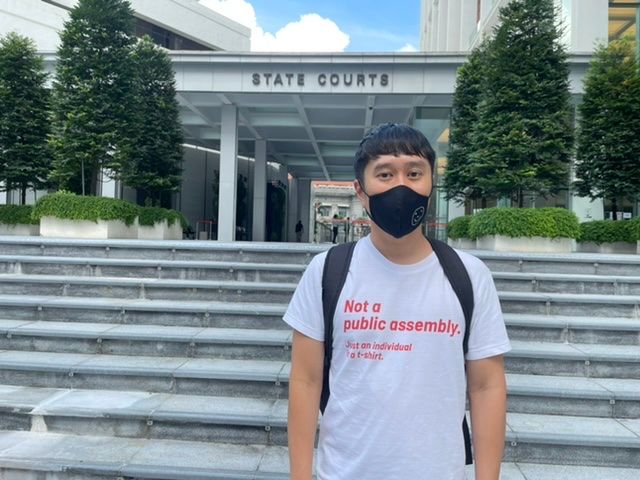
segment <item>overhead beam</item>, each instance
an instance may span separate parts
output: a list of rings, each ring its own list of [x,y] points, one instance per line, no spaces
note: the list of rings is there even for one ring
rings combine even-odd
[[[194,114],[203,120],[205,124],[213,128],[216,127],[216,122],[209,118],[191,102],[187,99],[185,95],[180,92],[176,92],[176,95],[180,103],[185,106]]]
[[[300,95],[292,95],[293,100],[296,107],[298,111],[299,117],[303,120],[305,129],[306,130],[310,140],[313,148],[317,155],[320,166],[326,178],[329,182],[331,178],[328,171],[323,157],[312,129],[309,122],[308,117],[304,108]]]
[[[238,118],[241,124],[248,129],[253,136],[255,141],[262,140],[269,140],[263,138],[260,134],[254,127],[253,123],[251,121],[251,115],[243,108],[238,108]],[[272,146],[271,142],[267,142],[267,149],[268,153],[278,160],[278,162],[283,164],[285,163],[279,153]],[[222,101],[223,104],[232,104],[231,100],[223,93],[217,93],[218,98]]]

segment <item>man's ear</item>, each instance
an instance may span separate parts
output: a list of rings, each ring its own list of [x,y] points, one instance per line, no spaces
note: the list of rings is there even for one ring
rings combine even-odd
[[[364,191],[361,184],[359,179],[356,178],[353,183],[354,188],[357,194],[359,194],[359,195],[364,193]]]

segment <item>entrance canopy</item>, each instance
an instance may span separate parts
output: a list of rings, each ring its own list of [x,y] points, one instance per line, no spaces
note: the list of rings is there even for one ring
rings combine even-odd
[[[172,55],[182,111],[182,120],[188,143],[220,150],[222,105],[235,105],[238,116],[238,151],[240,155],[253,156],[255,140],[267,140],[267,159],[285,165],[289,173],[298,179],[349,180],[353,178],[352,159],[358,144],[366,130],[373,125],[385,122],[412,122],[418,106],[450,107],[456,70],[465,59],[464,55],[389,54],[385,55],[354,54],[321,55],[200,53],[183,52]]]

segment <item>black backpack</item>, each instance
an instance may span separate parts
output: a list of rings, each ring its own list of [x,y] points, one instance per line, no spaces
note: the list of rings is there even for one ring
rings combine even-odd
[[[329,381],[329,371],[332,358],[333,320],[338,300],[345,282],[356,241],[333,246],[327,254],[324,266],[322,281],[322,296],[325,332],[324,349],[323,384],[320,402],[320,409],[323,414],[330,396]],[[470,327],[474,306],[473,290],[470,278],[464,264],[453,248],[443,242],[428,238],[431,245],[454,291],[460,302],[465,318],[465,333],[463,341],[463,354],[467,354]],[[473,463],[469,428],[465,414],[462,426],[465,444],[466,464],[468,465]]]

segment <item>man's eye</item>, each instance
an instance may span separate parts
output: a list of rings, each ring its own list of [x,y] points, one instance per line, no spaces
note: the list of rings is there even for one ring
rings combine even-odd
[[[414,177],[418,177],[422,175],[422,172],[418,171],[413,171],[415,172],[411,172],[410,171],[409,176]]]
[[[378,176],[378,178],[389,178],[390,174],[388,173],[379,173]]]

